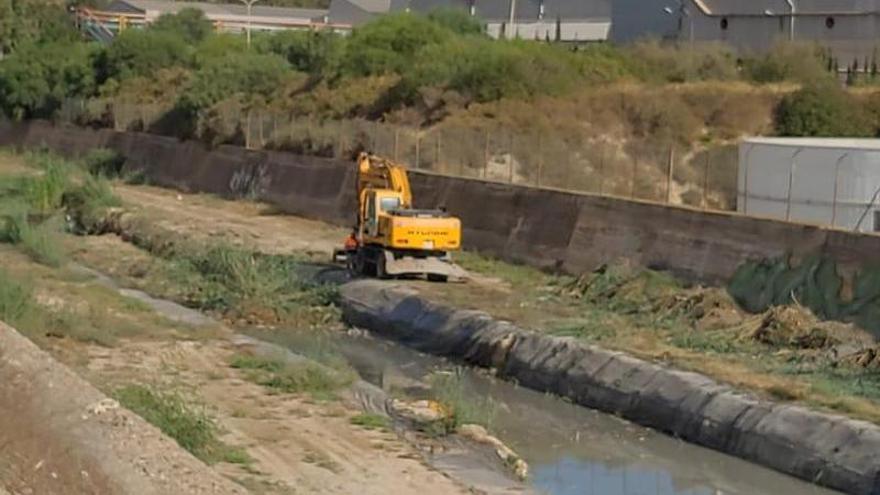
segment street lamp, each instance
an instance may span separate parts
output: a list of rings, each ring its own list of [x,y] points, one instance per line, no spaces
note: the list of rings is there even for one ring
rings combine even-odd
[[[684,18],[688,18],[689,30],[689,43],[693,46],[694,38],[694,27],[693,20],[688,9],[682,1],[679,1],[677,10],[668,6],[663,8],[664,12],[669,15],[674,15],[677,11],[679,18],[679,31],[680,33],[683,27]]]
[[[260,0],[239,0],[246,5],[247,11],[246,41],[248,48],[250,48],[251,42],[251,13],[253,4],[254,4]]]

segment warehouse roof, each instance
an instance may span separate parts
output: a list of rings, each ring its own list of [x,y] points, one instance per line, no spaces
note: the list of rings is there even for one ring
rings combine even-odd
[[[773,138],[755,137],[745,139],[743,143],[752,144],[760,144],[782,146],[805,148],[836,148],[855,149],[873,151],[880,151],[880,139],[838,138]]]
[[[786,15],[790,13],[790,5],[784,0],[763,0],[759,1],[729,0],[693,0],[694,4],[703,12],[710,15],[764,15],[768,12],[777,15]],[[877,11],[877,0],[794,0],[796,14],[807,15],[830,14],[848,14],[869,13]]]
[[[516,21],[537,20],[540,16],[542,2],[544,6],[543,18],[550,20],[558,19],[569,21],[606,18],[610,20],[611,14],[611,0],[542,0],[517,0],[516,7]],[[473,0],[475,15],[483,20],[492,21],[505,21],[509,19],[511,0]],[[409,0],[407,7],[418,12],[427,12],[440,8],[453,8],[470,9],[471,0]]]
[[[153,12],[174,14],[184,9],[191,8],[203,11],[207,16],[221,16],[225,15],[238,16],[246,16],[247,10],[245,4],[222,4],[202,2],[194,2],[163,0],[115,0],[105,9],[110,12],[137,12],[142,13]],[[252,17],[268,17],[280,19],[314,19],[324,17],[328,10],[279,7],[253,5],[252,10]]]

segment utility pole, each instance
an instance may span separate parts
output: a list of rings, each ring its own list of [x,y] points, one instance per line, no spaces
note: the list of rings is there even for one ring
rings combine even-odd
[[[788,5],[790,9],[789,36],[789,41],[794,41],[795,37],[795,24],[796,6],[794,0],[785,0]]]
[[[252,11],[252,5],[260,0],[239,0],[246,5],[247,12],[246,41],[247,47],[250,48],[251,44],[251,33]]]
[[[515,33],[516,13],[516,0],[510,0],[509,17],[508,23],[509,31],[508,38],[512,40],[512,33]]]

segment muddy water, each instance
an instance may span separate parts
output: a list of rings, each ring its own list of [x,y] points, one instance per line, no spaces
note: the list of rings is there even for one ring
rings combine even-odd
[[[829,495],[835,493],[724,454],[689,444],[609,415],[573,405],[555,397],[534,392],[494,378],[480,371],[458,367],[443,359],[422,354],[386,341],[362,335],[325,334],[246,330],[251,336],[279,344],[299,353],[318,355],[333,353],[342,354],[364,379],[394,394],[405,394],[416,397],[430,397],[429,376],[437,371],[460,373],[463,392],[477,402],[490,401],[492,431],[517,451],[530,464],[531,474],[528,482],[537,492],[555,495],[719,495],[724,494],[755,495]]]

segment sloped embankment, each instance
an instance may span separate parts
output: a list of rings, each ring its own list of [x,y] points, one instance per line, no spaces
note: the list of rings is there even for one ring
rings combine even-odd
[[[4,454],[11,453],[0,466],[0,494],[6,489],[17,493],[87,494],[151,494],[210,495],[245,494],[245,490],[215,473],[155,428],[133,413],[121,407],[10,327],[0,322],[0,445]]]
[[[508,322],[499,321],[480,311],[459,310],[434,304],[422,298],[413,290],[370,281],[358,281],[343,285],[341,302],[345,319],[349,324],[366,328],[425,352],[462,359],[470,364],[494,369],[502,376],[534,389],[567,397],[581,405],[616,414],[698,444],[749,460],[797,477],[852,494],[869,495],[880,493],[880,464],[876,460],[880,447],[880,428],[870,423],[813,411],[802,407],[775,403],[742,393],[699,374],[671,369],[625,355],[580,343],[573,339],[556,337],[525,331]]]

